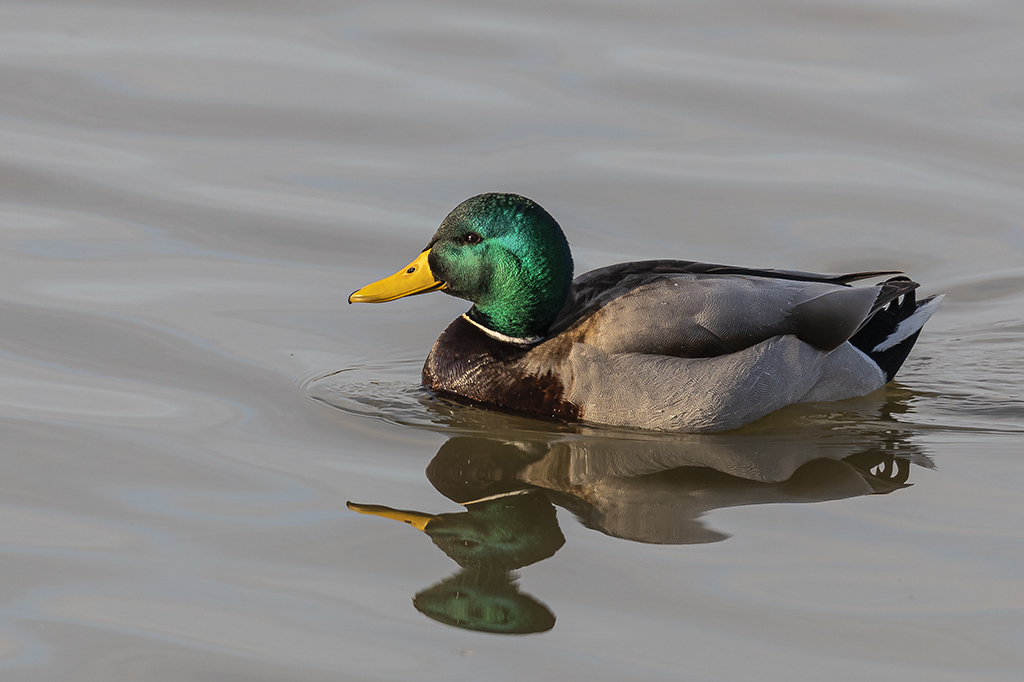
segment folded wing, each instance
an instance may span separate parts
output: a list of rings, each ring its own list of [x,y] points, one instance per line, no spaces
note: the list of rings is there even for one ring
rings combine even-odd
[[[586,273],[574,281],[572,297],[553,328],[552,334],[567,331],[574,341],[585,342],[607,353],[640,353],[690,358],[712,357],[737,352],[779,335],[793,335],[818,350],[831,351],[846,342],[887,304],[919,286],[903,276],[873,286],[852,288],[849,283],[860,279],[894,274],[889,272],[870,272],[836,275],[741,268],[680,261],[648,261],[616,265]]]

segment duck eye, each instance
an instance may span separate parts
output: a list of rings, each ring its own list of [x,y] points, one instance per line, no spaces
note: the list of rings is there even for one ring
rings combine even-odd
[[[475,244],[481,242],[482,238],[479,234],[471,232],[465,235],[464,239],[467,244]]]

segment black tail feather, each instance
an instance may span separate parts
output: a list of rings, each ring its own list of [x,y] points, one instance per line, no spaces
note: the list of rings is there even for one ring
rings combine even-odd
[[[920,333],[919,329],[894,345],[883,350],[875,350],[878,346],[895,333],[900,323],[912,316],[919,307],[914,289],[910,288],[902,296],[891,301],[885,308],[878,310],[860,330],[850,339],[850,343],[869,356],[885,373],[888,381],[892,380],[909,355]],[[886,282],[911,282],[910,278],[903,276],[892,278]],[[931,299],[926,299],[922,305]]]

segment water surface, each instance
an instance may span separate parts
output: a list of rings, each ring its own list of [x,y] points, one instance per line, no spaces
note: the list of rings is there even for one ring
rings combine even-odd
[[[455,680],[549,678],[608,680],[1019,680],[1024,672],[1024,461],[1024,324],[1024,86],[1014,65],[1024,62],[1024,7],[1003,1],[780,0],[768,2],[334,3],[320,0],[182,3],[92,1],[0,6],[0,421],[4,436],[0,510],[0,667],[18,680]],[[546,423],[440,402],[417,389],[420,365],[436,335],[467,306],[441,293],[379,306],[346,306],[346,294],[412,260],[450,208],[474,193],[516,191],[536,199],[562,222],[580,272],[622,260],[666,257],[814,271],[901,269],[946,298],[894,385],[861,400],[790,408],[736,433],[698,438]],[[428,532],[351,510],[413,510]]]

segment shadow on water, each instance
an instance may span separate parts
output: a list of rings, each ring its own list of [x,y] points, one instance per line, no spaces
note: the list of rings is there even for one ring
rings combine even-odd
[[[403,521],[426,533],[437,547],[459,565],[460,571],[415,595],[414,606],[430,618],[457,627],[493,633],[533,633],[552,629],[556,618],[547,606],[516,587],[517,570],[553,556],[566,541],[556,519],[555,506],[568,510],[585,526],[615,538],[644,543],[695,544],[722,541],[729,536],[704,524],[703,518],[711,509],[775,503],[810,503],[892,492],[909,486],[912,465],[932,467],[931,461],[897,419],[915,395],[897,386],[877,397],[823,406],[795,406],[739,431],[713,435],[662,434],[540,422],[447,403],[414,392],[385,404],[373,399],[378,418],[442,431],[450,435],[426,468],[427,480],[444,496],[466,508],[464,512],[435,514],[360,503],[348,503],[357,512]],[[336,404],[321,393],[313,398],[351,412],[351,404]]]

